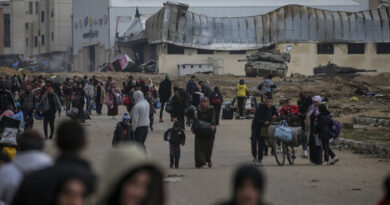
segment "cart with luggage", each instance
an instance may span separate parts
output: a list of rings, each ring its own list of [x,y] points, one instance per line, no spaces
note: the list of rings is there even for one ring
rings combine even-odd
[[[285,163],[287,157],[288,164],[293,165],[296,157],[294,148],[299,147],[302,143],[303,138],[302,132],[302,128],[299,126],[289,127],[286,120],[282,120],[281,122],[271,123],[267,129],[268,133],[265,139],[265,142],[268,147],[271,147],[274,152],[275,159],[278,165],[282,167]]]
[[[12,156],[16,155],[17,145],[18,147],[17,139],[20,134],[22,130],[22,128],[21,130],[22,124],[20,120],[14,119],[10,117],[5,116],[1,116],[3,117],[0,117],[0,151],[9,152],[13,152]]]

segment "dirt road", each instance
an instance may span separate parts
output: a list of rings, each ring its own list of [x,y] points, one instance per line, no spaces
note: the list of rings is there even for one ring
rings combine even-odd
[[[390,171],[390,165],[389,161],[353,154],[349,151],[336,152],[341,161],[334,166],[312,166],[307,160],[297,159],[295,165],[281,167],[277,166],[274,157],[266,157],[263,162],[264,166],[262,169],[266,175],[267,183],[265,197],[270,204],[305,204],[344,205],[349,204],[360,205],[375,204],[382,195],[382,182],[384,178]],[[169,160],[168,154],[169,150],[168,145],[163,142],[162,134],[171,125],[165,113],[165,123],[155,122],[155,130],[149,133],[146,144],[149,155],[164,169],[166,176],[180,176],[177,182],[166,183],[168,205],[203,205],[214,204],[218,201],[231,197],[231,180],[233,172],[238,165],[250,162],[252,158],[250,154],[250,120],[222,120],[217,132],[213,156],[214,167],[210,169],[206,168],[200,170],[194,168],[194,137],[187,128],[187,142],[181,154],[180,170],[167,169]],[[118,121],[106,116],[97,116],[93,113],[92,120],[84,124],[88,131],[89,144],[84,156],[90,161],[97,172],[101,172],[105,158],[111,147],[111,141],[115,125]],[[48,141],[46,148],[50,154],[55,155],[54,141]],[[42,121],[36,121],[35,127],[42,131]],[[119,112],[123,113],[125,109],[122,106]],[[61,117],[57,122],[67,118]],[[297,152],[300,153],[300,147]]]

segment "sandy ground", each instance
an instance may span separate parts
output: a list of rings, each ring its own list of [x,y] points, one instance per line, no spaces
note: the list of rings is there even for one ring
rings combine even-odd
[[[295,165],[279,167],[273,157],[266,157],[263,162],[265,166],[261,168],[265,173],[267,181],[265,197],[270,204],[303,204],[346,205],[350,204],[359,205],[375,204],[382,196],[382,182],[384,178],[390,171],[390,161],[351,153],[350,151],[335,151],[341,161],[334,166],[315,166],[310,164],[308,160],[298,159]],[[199,170],[194,168],[194,135],[187,129],[187,143],[182,149],[180,166],[178,170],[168,168],[169,158],[168,154],[169,150],[168,145],[163,142],[163,132],[172,125],[168,120],[168,114],[165,113],[165,123],[159,123],[155,119],[155,130],[149,133],[146,144],[149,155],[162,167],[166,176],[180,176],[179,182],[166,183],[167,205],[185,205],[214,204],[231,196],[232,175],[237,166],[243,163],[249,163],[252,158],[250,152],[250,120],[222,120],[217,130],[213,159],[214,166],[211,170],[207,168]],[[107,154],[111,149],[111,141],[115,126],[118,120],[114,120],[106,116],[97,116],[93,113],[92,120],[84,124],[88,132],[89,143],[85,155],[98,173],[102,172]],[[46,151],[55,157],[55,149],[53,141],[48,141]],[[35,128],[42,130],[42,121],[36,121]],[[121,107],[119,112],[123,113],[125,109]],[[61,117],[57,122],[67,118]],[[302,150],[298,148],[298,154]]]

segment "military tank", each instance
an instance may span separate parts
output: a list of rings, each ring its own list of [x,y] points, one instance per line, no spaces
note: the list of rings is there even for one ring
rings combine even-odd
[[[336,75],[355,74],[361,72],[376,72],[376,70],[370,70],[358,69],[351,67],[342,67],[332,63],[328,62],[328,64],[324,66],[319,66],[314,68],[313,71],[314,75]]]
[[[264,50],[261,50],[246,57],[246,59],[241,59],[237,61],[241,62],[246,61],[245,67],[246,77],[254,77],[259,76],[264,77],[270,75],[274,77],[277,76],[282,78],[286,76],[288,69],[287,63],[291,61],[291,57],[289,53],[281,53],[273,49],[268,49]]]

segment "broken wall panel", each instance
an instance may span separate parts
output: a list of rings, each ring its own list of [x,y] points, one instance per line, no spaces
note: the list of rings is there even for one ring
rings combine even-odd
[[[291,5],[285,6],[263,15],[244,17],[210,17],[198,14],[188,11],[188,7],[184,7],[176,4],[168,2],[160,11],[147,20],[146,25],[148,40],[150,44],[165,43],[169,43],[180,46],[212,50],[244,50],[257,49],[271,44],[287,42],[314,42],[331,43],[338,42],[353,43],[376,42],[390,42],[389,13],[388,8],[381,8],[368,11],[358,12],[351,12],[331,11],[296,5]]]

